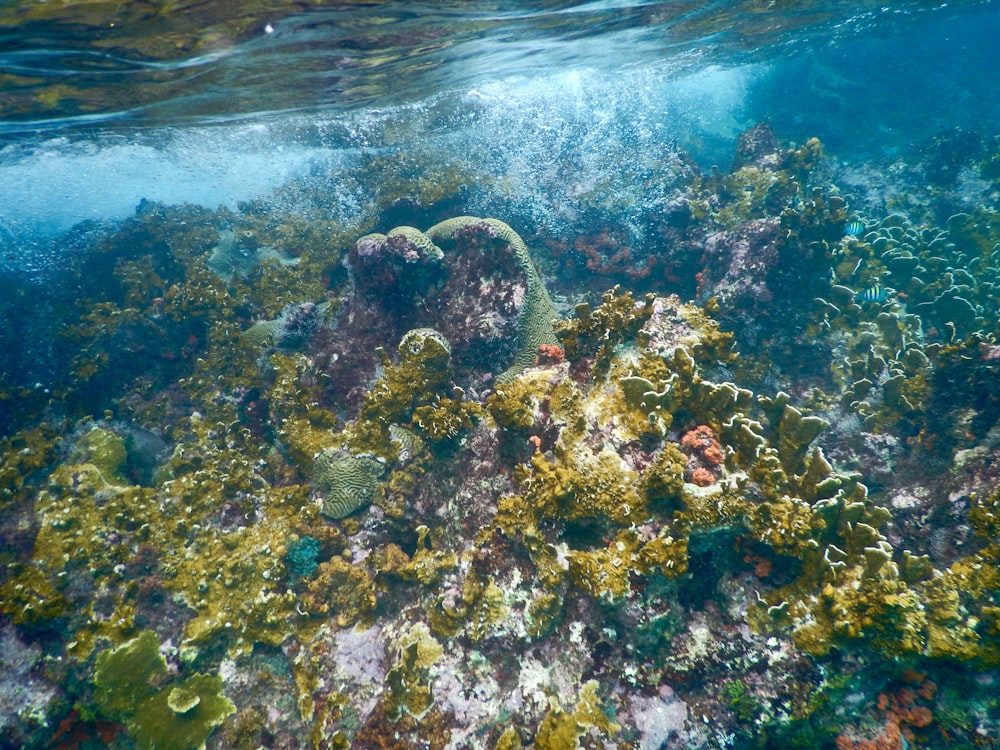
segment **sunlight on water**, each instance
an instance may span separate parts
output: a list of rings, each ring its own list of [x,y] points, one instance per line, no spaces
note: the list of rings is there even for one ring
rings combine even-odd
[[[492,202],[503,199],[527,221],[556,227],[572,214],[578,198],[601,184],[603,190],[631,192],[642,161],[659,159],[664,145],[681,141],[705,164],[728,159],[737,133],[746,126],[744,98],[748,83],[761,73],[756,67],[724,68],[716,66],[675,77],[668,68],[648,66],[610,75],[583,67],[540,77],[503,79],[463,92],[445,92],[422,103],[338,115],[304,115],[250,124],[148,131],[132,143],[123,135],[52,139],[34,146],[9,146],[0,167],[0,243],[10,246],[29,238],[37,243],[85,220],[121,219],[131,215],[141,200],[235,208],[237,202],[266,197],[288,180],[322,172],[327,189],[345,193],[345,206],[357,200],[348,193],[358,188],[339,183],[338,168],[363,151],[369,154],[381,149],[437,150],[441,160],[455,162],[491,180],[492,188],[475,191],[473,203],[486,212]]]
[[[42,144],[20,158],[6,159],[0,169],[0,220],[10,226],[14,221],[33,227],[37,236],[60,233],[80,221],[124,218],[132,213],[140,199],[170,203],[192,202],[209,207],[235,207],[236,202],[260,196],[285,181],[304,172],[321,154],[319,150],[272,142],[265,126],[231,128],[193,130],[164,133],[164,142],[158,145],[129,143],[115,138],[109,144],[97,139],[79,142],[58,139]]]

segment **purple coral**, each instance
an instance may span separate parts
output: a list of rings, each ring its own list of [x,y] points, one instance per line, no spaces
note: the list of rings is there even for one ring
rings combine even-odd
[[[760,313],[772,302],[774,296],[767,279],[779,261],[777,242],[781,224],[777,218],[765,218],[748,221],[734,228],[713,233],[704,240],[703,271],[699,274],[699,298],[716,297],[722,308]]]
[[[279,348],[288,349],[294,349],[307,341],[321,327],[323,317],[321,309],[312,301],[299,304],[289,304],[283,310],[278,319],[278,325],[275,331],[274,338],[275,343]]]

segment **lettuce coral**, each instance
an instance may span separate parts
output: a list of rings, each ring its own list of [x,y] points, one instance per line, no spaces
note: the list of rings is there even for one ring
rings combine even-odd
[[[159,651],[160,645],[155,633],[147,630],[116,648],[101,652],[96,659],[94,677],[94,704],[102,716],[125,724],[139,747],[151,750],[187,750],[204,747],[209,736],[227,717],[235,712],[235,705],[222,694],[222,679],[217,675],[194,674],[184,678],[169,679],[166,661]]]

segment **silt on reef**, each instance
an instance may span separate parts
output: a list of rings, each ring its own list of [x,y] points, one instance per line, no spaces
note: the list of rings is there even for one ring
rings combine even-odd
[[[1000,475],[997,471],[996,354],[990,214],[959,214],[941,232],[913,226],[903,217],[857,218],[837,190],[807,185],[823,152],[816,140],[787,150],[762,126],[744,135],[731,173],[691,179],[681,253],[652,265],[684,273],[701,306],[645,289],[570,300],[573,314],[561,321],[522,239],[499,220],[459,216],[422,231],[404,224],[383,234],[358,226],[327,244],[302,221],[268,222],[249,212],[228,216],[232,237],[209,215],[146,204],[91,261],[97,274],[120,239],[132,248],[69,334],[81,343],[71,383],[58,394],[69,418],[30,426],[4,439],[0,465],[6,569],[0,584],[4,659],[47,668],[19,667],[3,685],[30,691],[23,710],[3,714],[4,730],[25,748],[100,738],[111,746],[516,747],[936,747],[993,737],[998,701],[983,692],[1000,670]],[[746,344],[756,339],[782,348],[775,371]],[[252,265],[223,267],[236,245],[253,254]],[[141,374],[126,365],[156,349],[157,364]],[[966,532],[923,522],[946,510]],[[806,338],[814,358],[800,365],[790,353]],[[933,484],[919,465],[938,446]]]

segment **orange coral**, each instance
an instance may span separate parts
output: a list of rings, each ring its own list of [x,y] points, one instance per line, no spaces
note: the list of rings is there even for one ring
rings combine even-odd
[[[699,486],[705,487],[709,486],[715,482],[716,478],[712,472],[707,469],[702,467],[697,467],[691,473],[691,482]]]
[[[937,684],[932,681],[926,679],[917,691],[922,698],[929,701],[933,699],[936,693]]]
[[[537,349],[536,360],[536,365],[553,365],[561,363],[565,360],[564,350],[558,344],[540,344]]]
[[[700,425],[684,434],[681,441],[681,446],[696,453],[709,465],[715,467],[720,466],[724,459],[724,453],[712,429],[706,425]]]
[[[709,486],[718,480],[724,457],[724,452],[712,429],[706,425],[700,425],[681,436],[680,446],[691,453],[691,457],[688,462],[688,468],[690,475],[690,481],[700,486]]]
[[[760,578],[767,578],[771,573],[773,569],[773,561],[769,559],[756,554],[749,553],[743,556],[744,562],[750,563],[754,563],[754,575]]]
[[[914,729],[921,729],[930,725],[935,719],[931,708],[917,703],[918,698],[931,701],[936,693],[936,684],[924,678],[926,674],[908,670],[903,675],[903,679],[913,684],[919,683],[915,690],[907,687],[902,688],[894,694],[880,693],[877,698],[877,709],[885,714],[883,732],[873,739],[854,739],[847,735],[839,735],[836,740],[837,750],[900,750],[911,745],[915,738]]]
[[[921,728],[928,726],[934,719],[932,711],[928,708],[924,706],[917,706],[907,711],[905,720],[914,727]]]

